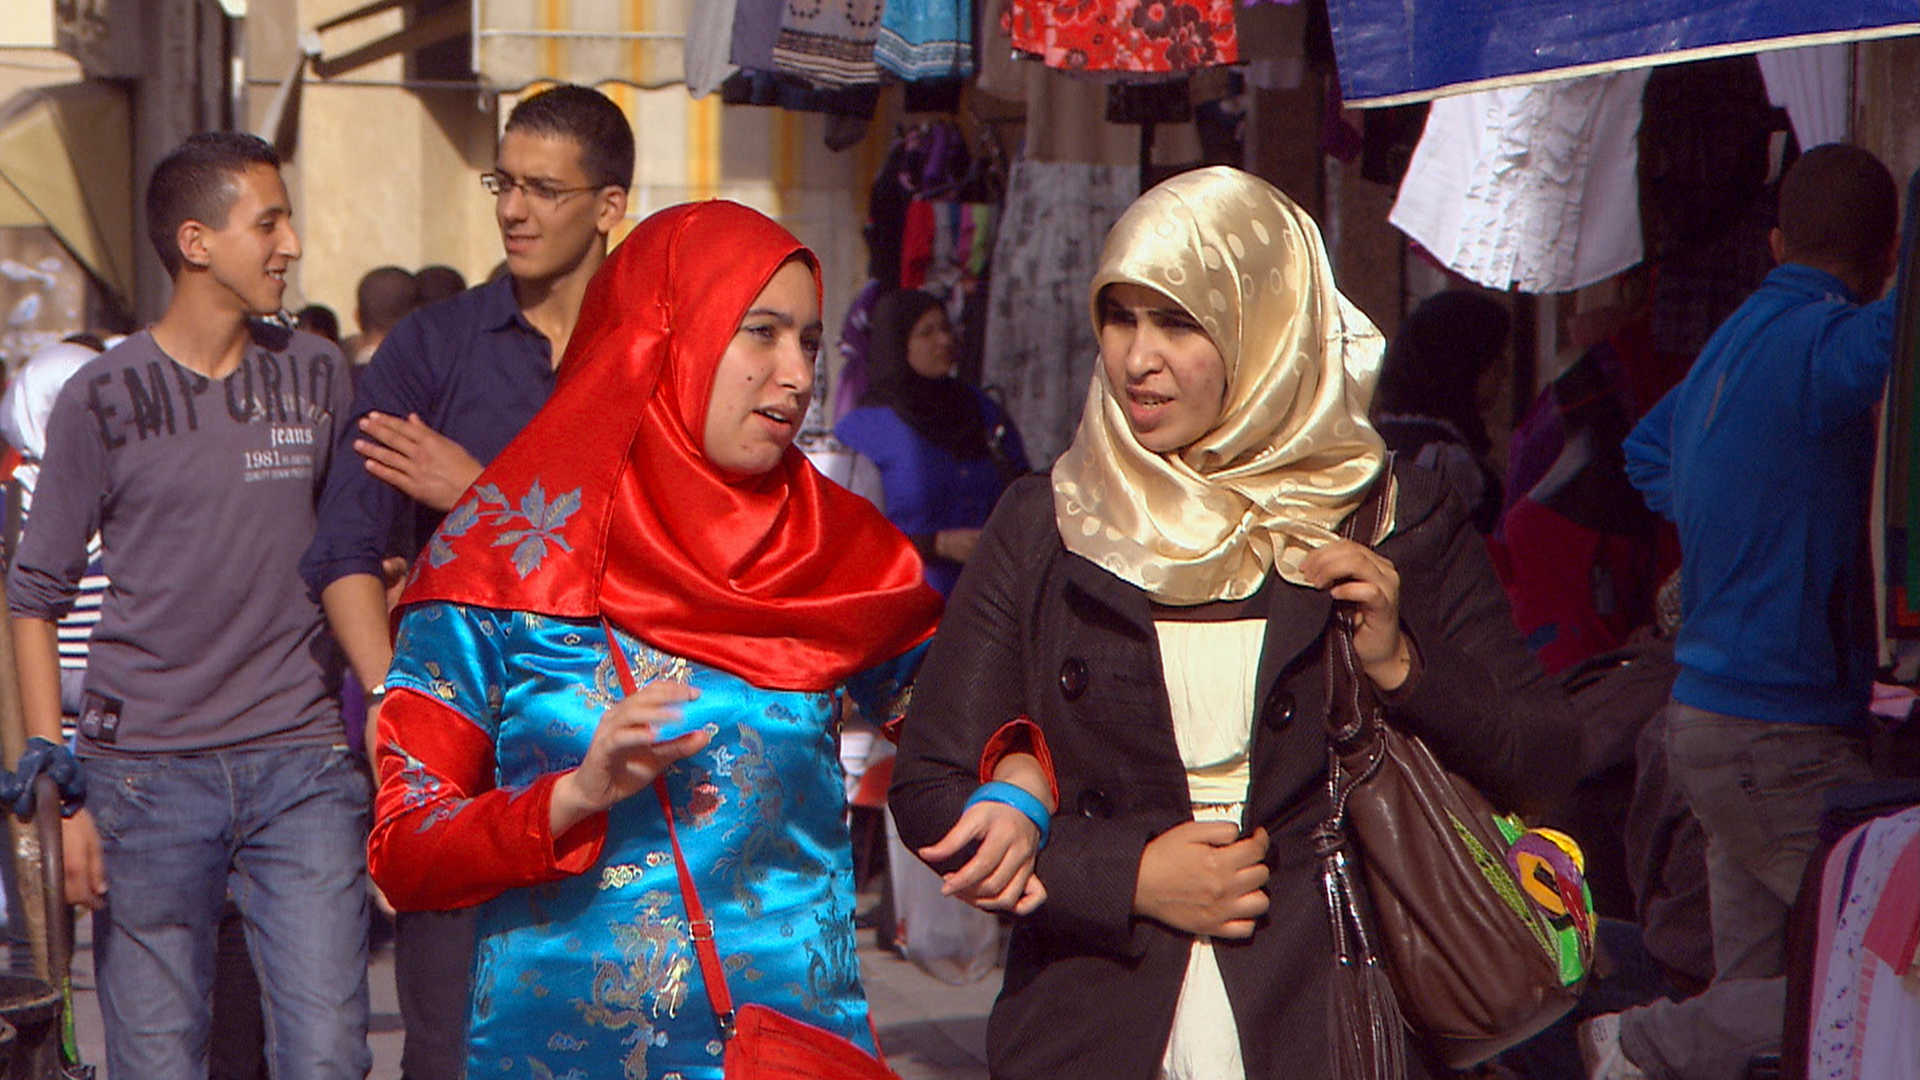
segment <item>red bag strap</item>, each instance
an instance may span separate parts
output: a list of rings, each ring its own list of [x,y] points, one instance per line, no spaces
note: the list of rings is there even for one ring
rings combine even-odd
[[[702,904],[679,841],[668,789],[663,774],[654,781],[653,787],[666,823],[681,894],[689,919],[689,930],[702,973],[709,1004],[718,1022],[723,1040],[731,1040],[735,1029],[735,1009],[714,939],[713,925]],[[638,690],[626,656],[611,627],[603,617],[602,622],[624,693],[630,696]]]

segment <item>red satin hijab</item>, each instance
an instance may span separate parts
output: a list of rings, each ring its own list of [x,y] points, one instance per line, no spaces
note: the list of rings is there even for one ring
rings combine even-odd
[[[822,477],[794,447],[767,473],[743,478],[724,475],[702,455],[707,405],[717,366],[748,307],[787,258],[802,256],[819,276],[815,257],[780,225],[739,203],[714,201],[671,207],[642,221],[593,277],[549,402],[483,473],[422,553],[403,604],[437,600],[571,617],[602,617],[657,648],[726,670],[759,687],[821,691],[930,637],[941,606],[910,543],[869,504]]]

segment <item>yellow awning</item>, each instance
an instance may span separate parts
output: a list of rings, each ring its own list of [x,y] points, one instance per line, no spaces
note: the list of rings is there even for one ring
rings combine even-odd
[[[124,92],[105,82],[84,82],[24,91],[0,107],[0,226],[47,226],[121,305],[131,302],[133,274],[133,224],[130,108]]]
[[[703,0],[472,0],[474,67],[484,81],[503,89],[516,90],[538,81],[564,81],[587,85],[620,82],[643,88],[655,88],[685,81],[685,38],[692,4]]]

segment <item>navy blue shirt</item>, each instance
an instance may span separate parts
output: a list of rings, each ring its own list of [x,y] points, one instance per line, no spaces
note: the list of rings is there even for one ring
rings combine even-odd
[[[389,333],[360,377],[347,423],[339,425],[334,457],[319,507],[316,533],[300,564],[300,575],[316,597],[330,583],[355,572],[379,576],[382,557],[396,553],[411,560],[431,537],[442,516],[369,474],[353,446],[360,418],[374,411],[401,418],[416,412],[426,424],[457,443],[483,465],[490,462],[529,421],[550,396],[554,382],[550,343],[521,313],[509,278],[505,276],[408,315]]]

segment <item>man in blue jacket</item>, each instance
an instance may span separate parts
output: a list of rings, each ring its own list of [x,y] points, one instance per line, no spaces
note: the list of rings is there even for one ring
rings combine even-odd
[[[1677,523],[1682,545],[1682,618],[1667,734],[1670,768],[1705,830],[1716,975],[1707,992],[1681,1003],[1662,1002],[1592,1021],[1581,1039],[1593,1077],[1738,1078],[1755,1054],[1779,1051],[1784,1008],[1784,942],[1787,916],[1817,838],[1824,791],[1870,778],[1863,737],[1876,659],[1867,529],[1875,447],[1875,411],[1890,363],[1894,298],[1878,299],[1894,265],[1898,197],[1891,174],[1873,155],[1854,147],[1828,144],[1805,153],[1781,182],[1779,224],[1769,237],[1777,268],[1709,340],[1684,381],[1658,403],[1625,441],[1629,475],[1650,506]]]

